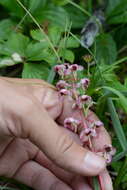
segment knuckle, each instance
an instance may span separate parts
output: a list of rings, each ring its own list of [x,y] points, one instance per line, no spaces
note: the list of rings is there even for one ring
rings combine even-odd
[[[62,135],[61,138],[60,136],[57,144],[57,154],[54,156],[56,157],[55,162],[58,164],[64,163],[66,158],[69,153],[70,152],[71,152],[72,147],[74,143],[74,141],[68,136],[70,135],[64,135],[66,134]]]

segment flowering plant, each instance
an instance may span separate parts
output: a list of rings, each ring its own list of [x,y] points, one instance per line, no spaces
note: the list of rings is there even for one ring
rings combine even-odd
[[[80,78],[79,76],[79,72],[83,71],[83,67],[76,64],[71,65],[67,63],[65,63],[60,65],[56,65],[54,68],[55,72],[60,76],[61,80],[57,82],[56,86],[58,90],[60,98],[61,97],[66,96],[70,97],[68,98],[73,101],[72,108],[72,109],[77,110],[80,114],[84,116],[84,117],[80,119],[80,120],[74,117],[70,117],[65,119],[64,122],[64,127],[70,130],[78,135],[82,143],[82,146],[87,148],[92,151],[95,152],[101,156],[105,159],[108,164],[112,161],[112,157],[115,153],[115,148],[110,145],[105,145],[103,150],[102,150],[98,152],[95,151],[92,145],[92,139],[98,137],[98,128],[99,128],[105,125],[99,120],[95,121],[88,119],[88,116],[89,110],[95,103],[90,96],[87,95],[87,90],[91,81],[87,78]],[[100,176],[99,179],[101,190],[103,190],[103,187],[101,185]]]

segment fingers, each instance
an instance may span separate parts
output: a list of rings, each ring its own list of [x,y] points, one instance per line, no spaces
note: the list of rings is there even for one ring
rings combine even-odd
[[[22,123],[23,131],[27,134],[29,135],[30,140],[34,143],[53,161],[58,165],[63,168],[70,171],[80,174],[85,175],[96,175],[101,171],[103,170],[105,166],[105,162],[102,158],[91,152],[87,150],[86,150],[74,142],[67,134],[63,133],[53,120],[49,117],[48,113],[42,108],[42,106],[36,104],[36,105],[32,106],[30,110],[29,111],[29,115],[27,111],[27,118],[26,115],[22,117]],[[95,160],[95,162],[92,161]]]
[[[73,110],[72,107],[73,101],[72,101],[67,98],[65,98],[63,104],[63,111],[59,117],[58,120],[57,120],[60,125],[63,125],[64,123],[65,118],[69,117],[73,117],[77,119],[82,120],[83,120],[83,118],[85,123],[85,119],[83,115],[84,114],[82,114],[77,110]],[[93,148],[97,151],[103,149],[105,145],[107,145],[111,144],[111,139],[108,133],[104,127],[103,126],[97,129],[97,134],[98,134],[96,138],[95,137],[92,139],[93,143]],[[88,115],[86,119],[91,121],[92,122],[98,121],[99,120],[97,116],[91,111],[90,112],[89,110]]]
[[[37,190],[43,190],[41,189],[52,190],[72,190],[68,185],[64,183],[52,174],[51,172],[40,165],[33,161],[29,161],[22,165],[22,166],[18,171],[14,177],[15,179],[20,181],[25,184]]]
[[[59,102],[58,94],[54,86],[49,84],[46,82],[42,80],[38,79],[20,79],[14,78],[0,77],[1,80],[7,83],[4,84],[5,87],[8,83],[12,89],[16,88],[16,91],[24,94],[24,93],[30,96],[31,95],[35,97],[40,103],[48,112],[53,119],[55,119],[60,115],[62,107],[62,104],[60,100]],[[16,94],[15,95],[16,97]]]
[[[92,190],[85,180],[85,178],[74,174],[66,171],[61,168],[58,167],[52,162],[41,152],[40,151],[36,158],[36,160],[39,164],[43,166],[49,170],[57,177],[63,181],[71,186],[73,190]]]

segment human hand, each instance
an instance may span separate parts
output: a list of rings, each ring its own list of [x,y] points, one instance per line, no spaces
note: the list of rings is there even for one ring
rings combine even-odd
[[[0,99],[0,153],[0,175],[3,176],[12,177],[38,190],[42,189],[51,190],[49,189],[55,190],[60,189],[69,190],[73,189],[80,190],[91,190],[91,188],[87,181],[83,176],[91,176],[101,174],[105,185],[104,190],[112,190],[111,181],[107,172],[105,169],[105,163],[104,159],[85,149],[80,146],[81,143],[77,135],[73,134],[69,131],[57,125],[63,125],[63,119],[72,114],[71,105],[69,105],[66,99],[63,103],[59,101],[58,95],[54,88],[40,80],[30,80],[16,79],[0,78],[0,85],[1,92]],[[111,144],[110,139],[104,128],[100,129],[98,140],[96,138],[93,143],[98,150],[106,144]],[[90,117],[94,117],[95,120],[95,114],[91,113]],[[57,123],[53,121],[57,119]]]

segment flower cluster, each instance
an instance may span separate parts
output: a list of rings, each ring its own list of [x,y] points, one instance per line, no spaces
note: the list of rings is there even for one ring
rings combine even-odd
[[[63,96],[63,95],[67,95],[71,96],[74,101],[73,108],[73,109],[77,109],[77,108],[81,109],[85,106],[86,107],[91,107],[93,104],[92,98],[84,93],[87,89],[90,83],[90,81],[88,78],[84,78],[80,80],[78,77],[78,71],[83,71],[83,67],[76,64],[70,65],[67,63],[60,65],[56,65],[54,68],[55,72],[57,72],[60,76],[62,79],[56,85],[57,89],[59,90],[59,94]]]
[[[55,72],[59,74],[61,78],[61,79],[56,85],[57,88],[60,96],[69,96],[73,102],[72,109],[78,110],[82,115],[82,112],[87,119],[89,109],[94,103],[91,97],[86,94],[88,88],[91,81],[87,78],[79,78],[78,73],[79,71],[83,71],[83,67],[76,64],[71,65],[67,63],[64,64],[58,65],[57,64],[54,68]],[[103,123],[100,121],[90,121],[86,119],[85,121],[76,119],[72,117],[70,117],[65,119],[64,123],[64,127],[72,131],[73,132],[78,134],[83,146],[87,145],[91,142],[92,138],[97,138],[98,132],[98,128],[102,127]],[[103,151],[98,153],[106,159],[107,163],[111,162],[112,156],[114,155],[115,151],[113,147],[109,145],[105,146]],[[91,148],[90,145],[87,147]]]
[[[104,148],[104,150],[100,152],[98,152],[98,155],[103,156],[106,160],[107,163],[111,163],[112,159],[112,158],[116,152],[116,150],[113,146],[112,148],[112,145],[105,145]]]

